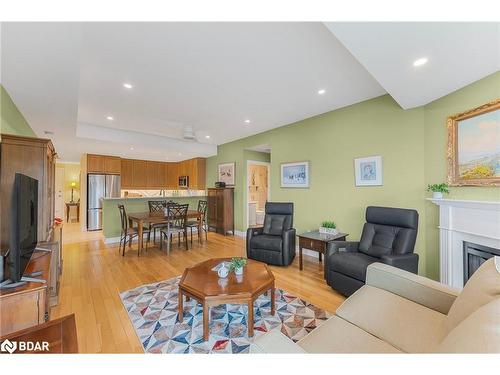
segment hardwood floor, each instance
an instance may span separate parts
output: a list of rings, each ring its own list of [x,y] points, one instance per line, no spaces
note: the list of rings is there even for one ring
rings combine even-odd
[[[79,351],[85,353],[121,353],[144,352],[119,297],[120,292],[146,284],[171,278],[180,275],[186,267],[210,258],[218,257],[245,256],[245,242],[243,238],[230,236],[226,237],[213,233],[209,233],[209,241],[199,246],[195,238],[188,251],[178,248],[175,241],[169,256],[155,248],[150,248],[138,258],[135,242],[122,258],[116,244],[106,246],[99,232],[80,233],[79,224],[64,224],[63,268],[59,305],[51,309],[51,320],[74,312],[76,317]],[[276,279],[276,286],[295,294],[320,307],[332,312],[343,302],[344,298],[327,286],[323,278],[323,264],[316,258],[304,256],[304,271],[298,271],[298,256],[290,267],[271,267]]]

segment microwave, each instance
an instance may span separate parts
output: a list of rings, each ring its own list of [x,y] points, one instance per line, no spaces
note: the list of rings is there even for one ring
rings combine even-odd
[[[188,188],[189,186],[189,176],[179,176],[178,183],[179,188]]]

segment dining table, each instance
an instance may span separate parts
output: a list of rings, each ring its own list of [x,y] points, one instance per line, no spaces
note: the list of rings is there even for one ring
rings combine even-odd
[[[134,212],[128,213],[129,226],[133,228],[133,223],[137,223],[138,241],[138,254],[142,252],[143,246],[143,230],[144,226],[148,226],[152,224],[169,223],[167,222],[176,219],[167,216],[162,212],[148,212]],[[196,210],[187,210],[187,219],[197,219],[198,223],[198,236],[204,228],[202,228],[203,222],[203,213]],[[202,235],[199,240],[202,241]]]

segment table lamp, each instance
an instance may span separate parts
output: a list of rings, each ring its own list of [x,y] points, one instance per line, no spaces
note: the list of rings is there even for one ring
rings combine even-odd
[[[74,189],[76,186],[76,182],[71,182],[71,199],[70,203],[74,203],[74,196],[73,198]]]

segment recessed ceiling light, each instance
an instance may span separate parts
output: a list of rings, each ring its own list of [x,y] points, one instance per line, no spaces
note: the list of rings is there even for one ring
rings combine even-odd
[[[424,57],[418,59],[413,62],[413,66],[417,67],[420,66],[421,66],[427,63],[428,62],[428,58]]]
[[[248,124],[252,122],[248,119],[247,118],[244,122]]]
[[[324,89],[320,89],[319,91],[318,89],[318,94],[321,95],[325,94],[326,92],[326,90]]]
[[[183,154],[179,152],[178,155],[179,156],[181,156]]]
[[[133,87],[133,85],[129,83],[123,83],[123,87],[128,89],[132,89]]]
[[[210,139],[210,135],[206,135],[205,137],[206,139]]]
[[[134,150],[134,147],[130,147],[130,150]]]
[[[114,119],[114,117],[112,116],[107,116],[106,119],[110,121],[113,121]]]

